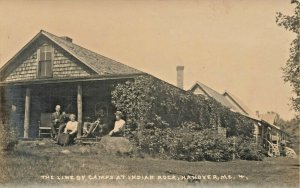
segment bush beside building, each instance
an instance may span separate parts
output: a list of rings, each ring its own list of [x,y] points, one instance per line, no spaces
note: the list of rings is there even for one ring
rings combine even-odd
[[[231,111],[212,98],[205,98],[180,89],[151,76],[140,76],[133,80],[122,84],[118,84],[112,92],[112,102],[118,110],[121,110],[126,116],[127,123],[126,136],[130,138],[135,144],[139,151],[153,156],[193,161],[205,160],[218,161],[226,161],[230,160],[235,156],[246,159],[262,160],[261,151],[257,146],[253,148],[248,147],[252,152],[253,157],[246,156],[239,152],[246,151],[243,149],[237,149],[236,139],[247,141],[248,144],[255,143],[252,139],[253,122],[249,119],[237,113]],[[226,135],[217,133],[220,128],[226,129]]]

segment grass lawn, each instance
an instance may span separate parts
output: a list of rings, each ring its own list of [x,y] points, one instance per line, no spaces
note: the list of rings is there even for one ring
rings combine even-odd
[[[164,160],[149,158],[144,159],[125,156],[115,156],[104,152],[96,146],[83,146],[77,145],[66,147],[61,147],[49,141],[45,140],[40,142],[22,142],[18,144],[14,152],[4,156],[0,154],[0,185],[10,187],[20,186],[40,187],[41,184],[51,186],[63,185],[66,187],[86,186],[84,187],[108,187],[133,187],[154,187],[152,185],[168,187],[182,186],[187,187],[193,186],[208,187],[218,187],[222,186],[231,187],[235,186],[242,187],[299,187],[299,159],[293,159],[280,157],[276,158],[267,158],[263,161],[246,161],[238,160],[227,162],[190,162],[170,160]],[[68,155],[60,152],[64,150],[69,150]],[[190,182],[194,177],[198,181]],[[191,176],[183,176],[189,174]]]

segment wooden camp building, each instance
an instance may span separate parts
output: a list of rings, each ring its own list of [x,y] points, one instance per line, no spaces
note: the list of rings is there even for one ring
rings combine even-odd
[[[198,81],[191,87],[190,91],[196,95],[202,95],[206,97],[211,97],[234,112],[238,113],[252,120],[253,124],[253,135],[256,140],[257,144],[267,147],[271,144],[278,145],[282,141],[287,141],[288,134],[280,129],[278,126],[274,125],[274,121],[270,121],[270,116],[272,115],[262,117],[262,115],[255,114],[239,99],[230,92],[226,91],[222,94],[209,87]]]
[[[42,30],[30,41],[11,59],[0,69],[1,108],[12,108],[10,116],[11,120],[16,126],[20,134],[19,137],[37,137],[40,132],[41,121],[48,121],[57,104],[61,105],[63,112],[76,114],[79,124],[82,125],[84,118],[94,116],[97,111],[101,108],[105,108],[109,116],[113,115],[114,108],[111,104],[111,89],[117,84],[133,78],[144,73],[140,71],[86,49],[73,43],[72,39],[68,37],[59,37]]]

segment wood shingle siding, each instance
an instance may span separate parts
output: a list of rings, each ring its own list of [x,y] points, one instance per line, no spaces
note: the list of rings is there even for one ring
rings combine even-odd
[[[54,78],[71,77],[78,77],[89,76],[90,74],[80,66],[78,64],[80,63],[75,63],[76,61],[74,58],[68,57],[68,55],[64,52],[62,50],[56,49],[54,51],[53,71],[53,76]]]
[[[79,62],[74,58],[73,58],[61,49],[55,49],[54,51],[53,68],[53,78],[75,77],[85,77],[90,75],[90,73],[84,69],[87,69],[82,66],[80,66],[80,62]],[[10,74],[6,77],[5,81],[14,81],[27,80],[38,79],[37,72],[38,63],[37,56],[37,48],[34,53],[31,55],[23,62]]]
[[[0,69],[0,84],[10,84],[13,82],[41,81],[46,80],[66,79],[70,80],[80,78],[93,78],[97,76],[102,77],[114,77],[119,78],[130,75],[144,75],[145,73],[129,66],[94,52],[75,44],[69,39],[65,37],[59,37],[48,32],[42,30]]]
[[[37,75],[37,53],[35,52],[31,55],[22,63],[4,80],[7,81],[11,81],[24,80],[28,80],[35,79]]]

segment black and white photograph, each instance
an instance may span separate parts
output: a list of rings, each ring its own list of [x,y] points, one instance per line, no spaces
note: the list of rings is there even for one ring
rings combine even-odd
[[[62,187],[66,188],[87,187],[129,187],[211,187],[215,188],[228,187],[285,187],[298,188],[300,183],[300,31],[300,0],[294,0],[6,0],[0,0],[0,187]]]

